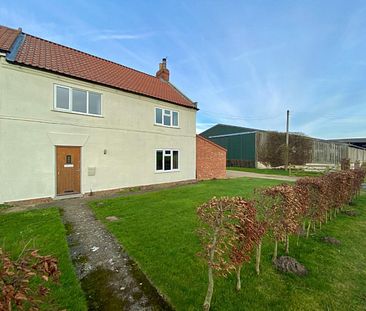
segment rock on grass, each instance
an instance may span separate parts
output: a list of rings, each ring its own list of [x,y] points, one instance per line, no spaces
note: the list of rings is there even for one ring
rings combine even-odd
[[[326,236],[327,237],[323,237],[322,240],[323,242],[334,245],[340,245],[341,243],[342,242],[332,237]]]
[[[120,219],[118,217],[114,216],[109,216],[105,218],[107,219],[106,220],[110,221],[111,222],[117,221]]]
[[[286,273],[290,273],[295,274],[301,276],[305,276],[308,272],[306,268],[295,259],[291,257],[287,256],[279,256],[273,263],[274,265],[277,270]]]
[[[360,213],[354,210],[345,210],[343,211],[342,212],[342,213],[348,216],[358,216],[359,214]]]

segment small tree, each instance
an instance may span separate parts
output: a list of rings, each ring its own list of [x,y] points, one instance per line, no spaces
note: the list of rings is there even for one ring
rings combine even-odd
[[[273,256],[273,260],[277,259],[278,246],[278,242],[281,241],[285,242],[286,246],[286,253],[289,253],[289,235],[298,232],[301,216],[302,208],[300,199],[296,192],[295,188],[291,185],[287,184],[282,184],[282,185],[270,187],[264,190],[264,194],[276,199],[276,200],[269,211],[268,220],[275,242],[275,246]]]
[[[329,198],[332,205],[333,213],[335,217],[337,213],[342,208],[344,204],[349,204],[352,199],[352,178],[353,176],[351,172],[346,170],[342,171],[330,173],[325,176],[331,190],[329,191],[331,192]]]
[[[259,238],[256,244],[256,260],[255,269],[258,276],[260,273],[261,251],[262,251],[262,240],[265,234],[270,231],[270,226],[273,222],[269,220],[270,212],[271,207],[275,204],[275,199],[271,197],[264,194],[264,188],[260,189],[255,189],[254,194],[255,192],[255,201],[256,215],[257,233]]]
[[[331,206],[329,198],[330,193],[329,183],[326,176],[322,177],[307,177],[299,179],[296,184],[302,191],[302,197],[301,199],[303,203],[304,219],[308,221],[306,237],[309,237],[310,230],[312,223],[314,228],[317,221],[322,222],[323,220],[327,221],[327,212]],[[304,223],[304,230],[305,228],[305,221]]]
[[[354,186],[354,197],[357,197],[360,193],[361,188],[362,184],[364,181],[366,174],[366,170],[362,168],[358,168],[354,170],[353,173],[355,177]]]
[[[341,170],[349,170],[350,168],[350,159],[348,158],[344,158],[342,159],[341,160]]]
[[[203,306],[204,310],[209,310],[211,303],[214,287],[214,271],[219,275],[225,276],[230,272],[236,268],[230,257],[232,251],[232,247],[235,243],[236,236],[235,233],[236,228],[234,224],[238,222],[234,215],[236,208],[237,198],[231,198],[227,197],[217,198],[213,197],[210,201],[199,206],[197,210],[197,214],[200,220],[200,226],[198,233],[203,247],[203,251],[199,255],[204,258],[208,265],[208,287]]]
[[[235,203],[236,209],[234,216],[237,219],[238,223],[235,227],[235,232],[236,238],[233,245],[231,255],[231,260],[234,264],[236,268],[237,282],[236,289],[239,290],[241,289],[241,279],[240,275],[243,264],[250,261],[252,251],[254,246],[258,244],[264,232],[262,229],[261,225],[256,219],[256,210],[254,206],[253,202],[249,202],[244,200],[238,197]]]

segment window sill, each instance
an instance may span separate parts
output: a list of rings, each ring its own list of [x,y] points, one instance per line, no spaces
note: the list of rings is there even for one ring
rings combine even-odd
[[[172,173],[174,173],[182,171],[179,169],[176,170],[162,171],[155,171],[155,174]]]
[[[105,117],[101,115],[87,114],[89,113],[76,112],[65,110],[57,109],[53,108],[55,109],[51,109],[51,111],[56,112],[66,113],[68,114],[79,115],[93,117],[99,118],[103,118]]]
[[[154,123],[154,126],[168,128],[176,129],[180,129],[180,127],[178,126],[169,126],[161,124]]]

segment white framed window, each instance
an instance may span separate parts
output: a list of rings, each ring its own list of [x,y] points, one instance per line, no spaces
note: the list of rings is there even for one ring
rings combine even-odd
[[[155,123],[156,125],[160,125],[168,127],[179,127],[179,112],[167,109],[155,107]]]
[[[80,114],[84,114],[97,116],[101,116],[101,94],[84,90],[64,86],[58,85],[54,85],[54,109],[57,110]]]
[[[177,127],[178,127],[179,121],[179,116],[178,112],[174,111],[172,111],[172,126]]]
[[[179,159],[180,155],[179,154],[179,150],[173,149],[159,149],[157,150],[156,151],[156,161],[155,168],[156,172],[161,172],[178,171],[179,169]]]

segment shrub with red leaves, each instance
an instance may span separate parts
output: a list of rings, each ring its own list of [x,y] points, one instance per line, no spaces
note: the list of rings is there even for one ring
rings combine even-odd
[[[320,226],[323,221],[327,222],[329,216],[330,220],[345,204],[349,204],[359,193],[361,185],[365,177],[365,171],[361,169],[354,170],[346,170],[329,173],[321,177],[307,177],[299,179],[295,184],[305,191],[302,200],[304,206],[307,206],[307,212],[304,216],[308,222],[307,231],[307,236],[309,236],[309,230],[312,223],[315,229],[315,223],[319,222]]]
[[[355,178],[354,181],[354,196],[358,196],[360,194],[360,190],[363,182],[364,182],[366,175],[366,170],[362,168],[358,168],[353,171],[354,173]]]
[[[227,197],[218,198],[214,198],[198,207],[197,214],[200,220],[200,227],[198,230],[198,234],[200,238],[203,249],[198,255],[205,259],[208,265],[208,287],[207,292],[203,306],[204,310],[209,310],[213,293],[214,286],[213,271],[220,275],[226,276],[229,272],[235,268],[234,264],[230,261],[230,255],[231,249],[234,244],[235,236],[235,227],[233,215],[236,209],[236,201],[239,199]]]
[[[38,254],[38,250],[26,250],[18,259],[14,261],[10,259],[9,255],[0,248],[0,285],[1,289],[0,296],[0,311],[11,311],[15,307],[19,310],[37,311],[50,290],[44,285],[49,281],[50,277],[54,282],[58,282],[60,274],[57,264],[58,264],[57,259],[51,256],[42,256]],[[40,277],[40,283],[37,287],[30,286],[30,282],[34,279]]]
[[[204,304],[204,309],[209,310],[214,287],[213,272],[219,275],[225,276],[236,268],[237,275],[237,289],[240,289],[240,272],[242,265],[250,260],[253,247],[257,245],[256,268],[258,275],[261,252],[261,240],[265,233],[271,234],[275,241],[275,247],[273,259],[277,258],[278,241],[285,241],[287,254],[289,250],[289,235],[301,232],[301,224],[308,220],[307,235],[308,237],[311,224],[318,222],[327,221],[328,217],[332,212],[336,213],[343,205],[351,202],[353,198],[359,194],[361,185],[365,178],[366,172],[362,169],[356,169],[330,173],[318,178],[312,177],[300,178],[295,185],[284,184],[263,189],[256,191],[257,197],[254,202],[246,201],[240,197],[232,197],[214,198],[198,207],[197,213],[202,225],[198,231],[204,250],[199,255],[207,261],[209,281],[208,288]]]
[[[341,208],[345,204],[351,203],[352,197],[352,192],[353,187],[352,187],[354,175],[349,169],[345,171],[340,171],[327,174],[324,178],[326,178],[331,188],[331,195],[327,198],[331,200],[334,211],[336,211]]]
[[[256,260],[255,269],[257,274],[260,275],[260,267],[262,247],[262,240],[268,230],[270,230],[269,226],[272,222],[268,219],[270,215],[270,211],[272,207],[278,200],[278,198],[274,198],[263,194],[265,188],[258,188],[254,190],[255,197],[254,201],[255,203],[256,213],[257,233],[260,238],[257,243],[256,248]]]
[[[237,220],[237,224],[235,226],[235,237],[234,244],[230,256],[231,261],[233,262],[236,268],[237,280],[237,284],[236,289],[239,290],[241,289],[241,280],[240,275],[242,267],[245,262],[249,262],[251,258],[251,254],[254,246],[258,245],[264,233],[264,228],[261,222],[257,221],[256,210],[253,202],[245,201],[242,199],[237,202],[237,208],[233,216]]]
[[[252,203],[246,201],[240,197],[224,197],[220,198],[214,198],[198,207],[197,214],[200,220],[200,226],[198,233],[204,250],[199,255],[207,261],[209,282],[206,296],[203,308],[209,311],[214,287],[213,272],[215,271],[217,275],[225,276],[236,268],[239,273],[239,282],[240,280],[240,268],[242,264],[250,259],[250,252],[258,239],[257,234],[259,227],[256,222],[256,211]]]
[[[304,220],[307,220],[307,238],[309,235],[309,231],[312,223],[315,227],[316,221],[321,222],[327,219],[327,214],[331,206],[331,201],[329,198],[331,195],[332,187],[331,189],[329,181],[326,176],[323,177],[307,177],[299,179],[295,185],[302,189],[302,195],[301,200],[304,207]]]
[[[303,189],[287,184],[280,185],[267,188],[263,191],[264,195],[274,198],[273,204],[268,211],[267,220],[270,229],[275,241],[275,247],[273,256],[273,260],[277,258],[277,245],[280,240],[286,242],[286,253],[288,253],[289,247],[289,235],[298,232],[304,211],[304,208],[301,200],[301,196],[297,194]]]

